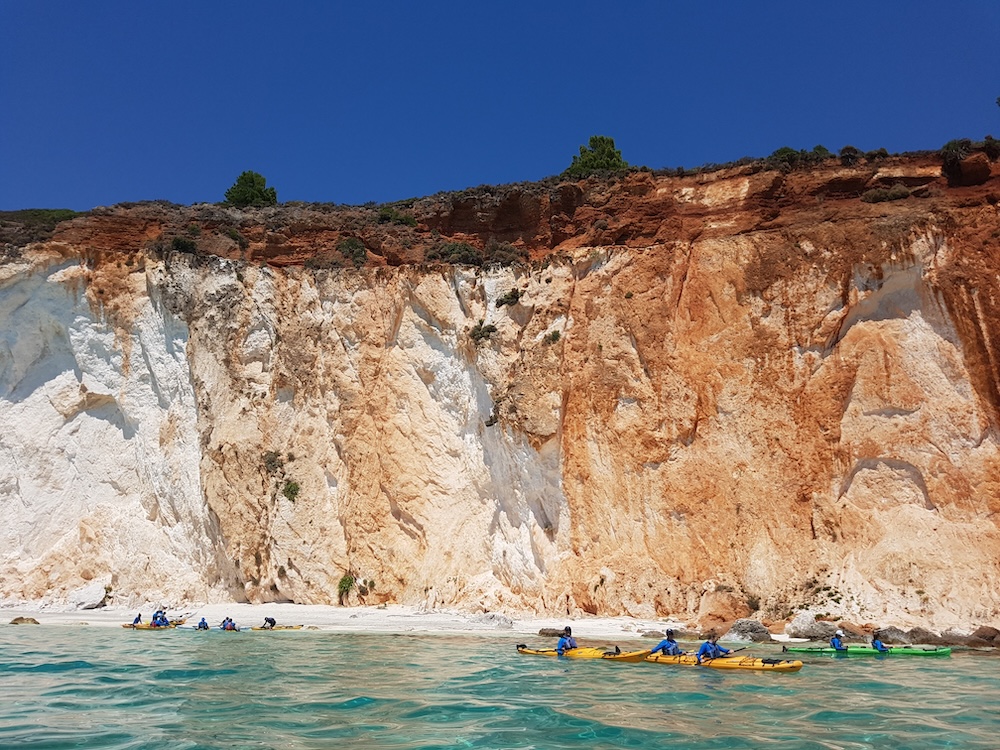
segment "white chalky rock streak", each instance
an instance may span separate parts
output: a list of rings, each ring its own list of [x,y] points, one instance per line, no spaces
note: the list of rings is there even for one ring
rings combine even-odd
[[[145,298],[133,325],[127,357],[114,331],[85,298],[80,265],[74,261],[23,269],[23,273],[5,278],[0,289],[0,437],[0,504],[3,516],[3,551],[0,568],[5,600],[66,601],[67,595],[100,578],[120,604],[149,600],[209,599],[229,593],[219,584],[231,576],[201,491],[199,477],[200,450],[195,424],[195,397],[186,356],[187,327]]]

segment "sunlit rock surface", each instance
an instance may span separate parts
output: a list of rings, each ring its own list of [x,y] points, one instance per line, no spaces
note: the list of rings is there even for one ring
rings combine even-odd
[[[112,602],[269,601],[336,603],[345,574],[356,579],[346,601],[492,611],[677,617],[709,627],[752,615],[776,621],[806,611],[867,621],[963,628],[1000,620],[1000,454],[997,434],[1000,373],[1000,227],[997,174],[976,187],[949,188],[929,160],[901,159],[888,164],[785,174],[743,168],[684,178],[639,173],[620,181],[520,186],[424,199],[407,208],[418,227],[381,225],[366,210],[295,206],[255,211],[146,204],[105,209],[61,226],[51,240],[8,252],[0,266],[0,596],[4,602],[94,603],[104,585]],[[491,239],[512,243],[532,258],[528,265],[488,268],[420,263],[438,237],[482,247]],[[911,198],[877,205],[858,200],[861,189],[897,182],[915,188]],[[359,237],[369,252],[365,266],[338,268],[337,242]],[[198,253],[171,252],[171,236],[195,236]],[[470,334],[479,322],[497,330],[477,343]],[[521,292],[516,304],[496,305],[513,288]]]

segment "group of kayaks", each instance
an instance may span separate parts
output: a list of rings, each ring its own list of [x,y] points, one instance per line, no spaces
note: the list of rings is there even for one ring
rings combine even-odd
[[[696,666],[727,670],[750,670],[780,672],[797,672],[804,666],[800,659],[776,658],[763,658],[738,655],[735,651],[718,658],[702,658],[700,662],[695,655],[676,655],[652,654],[650,650],[622,651],[617,647],[613,650],[590,647],[579,647],[564,650],[563,657],[575,659],[597,659],[629,663],[646,662],[683,666]],[[949,656],[952,650],[947,647],[898,646],[889,648],[888,652],[879,651],[869,646],[848,646],[847,650],[838,650],[828,647],[783,647],[783,652],[787,652],[839,657],[851,656]],[[556,648],[530,648],[523,644],[517,644],[516,649],[519,654],[546,656],[559,656]]]
[[[734,669],[785,672],[796,672],[802,668],[803,662],[796,659],[781,659],[741,656],[734,653],[719,658],[704,658],[699,662],[695,655],[653,655],[651,649],[623,652],[618,649],[612,650],[589,647],[579,647],[565,650],[562,656],[574,659],[598,659],[630,663],[646,662],[687,666],[699,666],[717,669]],[[516,648],[518,653],[527,655],[556,656],[560,655],[555,648],[534,649],[519,643]]]
[[[192,625],[185,625],[186,618],[171,619],[168,625],[155,625],[148,623],[122,623],[123,628],[135,630],[166,631],[180,628],[187,630],[208,630],[230,632],[238,632],[242,630],[263,631],[278,631],[301,630],[304,626],[300,624],[292,625],[274,625],[273,627],[259,626],[248,628],[227,628],[219,626],[200,629]]]

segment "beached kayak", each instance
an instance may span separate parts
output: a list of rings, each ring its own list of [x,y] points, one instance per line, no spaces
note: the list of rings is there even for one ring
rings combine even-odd
[[[146,623],[142,623],[133,625],[132,623],[122,624],[122,627],[128,629],[141,630],[162,631],[174,629],[179,625],[184,623],[182,621],[178,623],[171,623],[170,625],[162,626],[156,626]]]
[[[629,652],[623,652],[617,649],[611,650],[589,647],[580,647],[566,650],[563,655],[568,658],[581,659],[600,659],[634,663],[643,661],[650,654],[652,650],[645,650]],[[536,649],[529,648],[523,644],[518,644],[516,648],[518,653],[531,655],[552,656],[559,656],[555,648]]]
[[[798,660],[733,656],[726,656],[713,659],[703,659],[700,666],[695,655],[684,655],[672,656],[659,654],[649,656],[644,660],[654,663],[688,666],[698,666],[719,669],[751,670],[785,672],[798,672],[804,664]]]
[[[806,647],[784,646],[782,650],[786,652],[801,653],[817,655],[843,656],[950,656],[952,649],[948,647],[897,646],[889,647],[889,652],[881,652],[869,646],[853,645],[848,645],[846,652],[828,647]]]
[[[266,628],[262,626],[251,627],[251,630],[256,631],[268,631],[291,630],[299,630],[303,628],[303,625],[277,625],[270,628]]]

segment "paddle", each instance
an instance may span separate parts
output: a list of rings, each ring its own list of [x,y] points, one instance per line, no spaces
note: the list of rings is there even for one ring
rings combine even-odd
[[[727,658],[732,655],[740,651],[746,650],[749,647],[741,647],[741,648],[729,651],[730,652],[719,657],[707,657],[702,661],[709,661],[717,659],[722,659]]]

